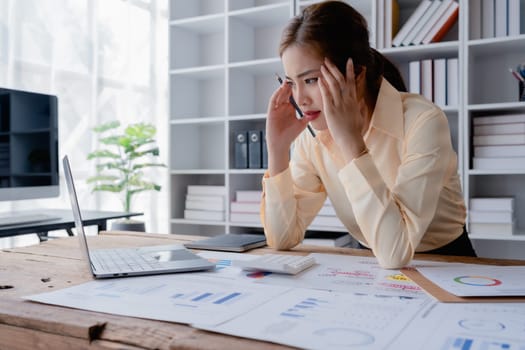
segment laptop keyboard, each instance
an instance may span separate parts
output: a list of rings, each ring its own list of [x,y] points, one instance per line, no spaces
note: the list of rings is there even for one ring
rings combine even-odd
[[[135,249],[114,249],[110,250],[98,250],[90,254],[93,263],[98,266],[102,267],[104,270],[113,271],[140,271],[156,269],[161,267],[161,265],[157,260],[153,258],[147,260],[142,255],[137,253]]]

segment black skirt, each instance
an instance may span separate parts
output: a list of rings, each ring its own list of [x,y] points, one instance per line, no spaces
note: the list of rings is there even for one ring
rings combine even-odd
[[[477,257],[476,253],[468,236],[465,226],[463,232],[458,238],[442,247],[438,248],[428,251],[417,253],[432,254],[444,255],[457,256],[462,256]],[[359,249],[370,249],[359,243],[358,246]]]

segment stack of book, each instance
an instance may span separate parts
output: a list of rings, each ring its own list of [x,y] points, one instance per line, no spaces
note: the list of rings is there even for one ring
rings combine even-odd
[[[406,21],[392,41],[392,46],[402,46],[427,44],[434,42],[439,42],[457,21],[459,12],[459,4],[454,0],[422,0],[413,13]]]
[[[479,197],[470,199],[469,214],[469,233],[472,235],[497,234],[510,235],[514,234],[515,223],[514,206],[514,197]]]
[[[478,0],[474,6],[469,6],[469,19],[470,39],[476,39],[498,37],[520,35],[520,16],[522,16],[520,9],[520,0]]]
[[[310,227],[325,227],[344,228],[344,226],[337,216],[333,207],[329,199],[327,199],[323,206],[320,210],[318,214],[313,220]]]
[[[473,117],[473,144],[474,148],[473,169],[494,170],[521,170],[525,169],[525,114],[512,114],[510,115]]]
[[[458,106],[459,86],[458,58],[439,58],[437,59],[428,59],[413,61],[409,62],[409,91],[413,93],[424,95],[429,100],[434,102],[439,106]]]
[[[260,215],[261,200],[262,196],[262,191],[258,190],[239,190],[235,192],[235,201],[231,202],[230,207],[230,221],[235,222],[248,223],[260,225],[261,224]]]
[[[184,219],[195,220],[220,221],[225,221],[226,186],[204,185],[189,185],[187,188],[187,192],[185,204]]]

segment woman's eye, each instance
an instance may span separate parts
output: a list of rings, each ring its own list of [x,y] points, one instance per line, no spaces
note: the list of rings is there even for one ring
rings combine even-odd
[[[289,86],[293,87],[294,85],[295,84],[291,81],[286,81],[286,84]]]
[[[309,78],[305,80],[305,83],[308,84],[312,84],[317,83],[318,79],[317,77],[313,78]]]

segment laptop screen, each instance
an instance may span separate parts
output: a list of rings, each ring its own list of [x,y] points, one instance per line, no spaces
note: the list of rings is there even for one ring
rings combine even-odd
[[[63,157],[63,167],[70,200],[74,219],[81,248],[82,253],[85,259],[88,263],[91,271],[92,270],[91,261],[89,254],[89,250],[87,241],[83,226],[82,220],[81,213],[75,188],[72,174],[69,162],[67,155]]]

